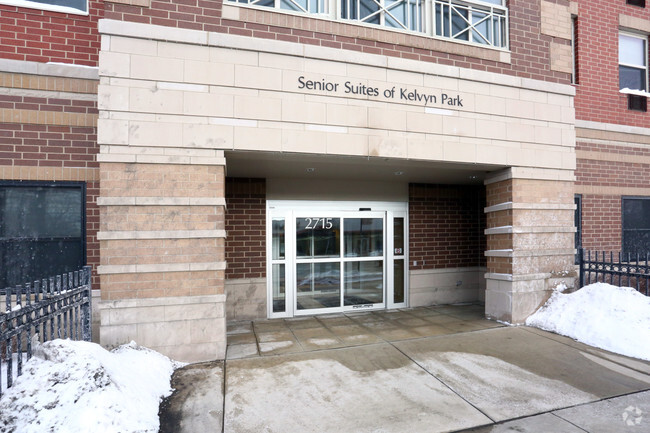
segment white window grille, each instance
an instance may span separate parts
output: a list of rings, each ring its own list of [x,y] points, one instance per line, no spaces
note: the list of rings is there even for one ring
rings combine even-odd
[[[504,49],[508,47],[508,11],[504,0],[227,0],[234,3],[266,7],[297,13],[318,14],[331,19],[356,22],[454,40],[455,41]]]

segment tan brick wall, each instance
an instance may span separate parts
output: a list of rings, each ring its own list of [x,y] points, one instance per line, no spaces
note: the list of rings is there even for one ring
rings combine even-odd
[[[543,34],[565,39],[571,39],[571,9],[568,4],[562,4],[541,0],[541,33]]]
[[[224,167],[218,166],[184,165],[145,164],[102,163],[100,168],[101,192],[101,197],[179,197],[224,198]]]
[[[149,298],[195,296],[217,294],[223,294],[224,276],[224,271],[199,271],[193,272],[145,273],[136,273],[101,275],[102,287],[101,294],[102,300],[114,300],[136,298]]]
[[[101,189],[100,196],[101,228],[100,232],[102,299],[151,298],[223,294],[225,259],[224,205],[217,202],[224,202],[224,166],[189,165],[100,163]]]
[[[131,230],[152,231],[175,230],[221,230],[225,229],[223,206],[108,206],[104,209],[100,225],[100,231],[122,231]]]

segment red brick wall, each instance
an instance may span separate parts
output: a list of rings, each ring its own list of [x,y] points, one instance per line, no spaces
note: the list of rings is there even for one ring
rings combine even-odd
[[[103,2],[97,1],[89,1],[89,16],[59,13],[28,8],[0,5],[0,58],[40,62],[53,62],[93,66],[97,66],[100,46],[100,39],[97,29],[97,22],[103,15]]]
[[[264,179],[235,178],[226,178],[226,208],[225,223],[227,236],[225,245],[227,266],[226,273],[226,279],[254,278],[262,278],[266,276],[266,187]]]
[[[616,195],[592,194],[582,194],[582,245],[585,249],[613,251],[620,251],[621,247],[622,226],[621,217],[621,196],[618,192]],[[576,181],[576,187],[579,192],[584,187],[596,188],[600,187],[609,188],[632,188],[647,187],[650,183],[650,164],[637,162],[621,161],[614,162],[592,159],[579,159],[577,160]],[[615,160],[618,155],[629,155],[633,161],[635,157],[650,157],[650,149],[642,147],[627,147],[578,142],[576,151],[585,151],[600,152],[601,158],[606,159],[605,155],[611,154],[611,160]]]
[[[98,169],[98,164],[95,160],[98,150],[96,135],[96,128],[26,124],[18,124],[0,123],[0,166],[11,167],[25,167],[26,171],[31,167],[39,167],[75,169],[79,168],[93,170]],[[99,279],[96,273],[96,269],[99,264],[99,245],[96,238],[96,234],[99,229],[99,211],[95,201],[99,195],[99,181],[88,181],[86,185],[86,216],[87,264],[93,266],[93,288],[99,288]],[[15,180],[36,180],[39,176],[26,172]],[[79,173],[78,177],[71,176],[69,180],[84,180],[85,174]],[[50,179],[40,178],[40,180],[52,180]]]
[[[486,248],[485,227],[485,215],[483,211],[485,204],[485,189],[481,186],[436,185],[412,184],[409,187],[409,257],[411,270],[485,266],[484,252]],[[417,260],[417,265],[412,264]]]
[[[509,0],[510,34],[512,64],[479,59],[436,51],[427,47],[433,46],[433,39],[425,37],[400,37],[399,33],[391,31],[380,32],[381,36],[375,40],[358,36],[358,25],[340,25],[341,33],[312,31],[301,29],[296,23],[300,22],[303,28],[314,28],[313,19],[306,16],[289,16],[288,22],[295,25],[276,26],[225,19],[221,19],[222,0],[185,0],[181,2],[170,0],[152,0],[150,9],[120,4],[106,3],[105,17],[111,19],[225,33],[310,44],[412,59],[461,67],[556,82],[569,83],[569,74],[550,71],[549,48],[551,37],[540,34],[540,0]],[[398,42],[409,38],[414,42],[410,44]],[[568,0],[552,0],[558,3],[568,4]],[[262,9],[268,14],[271,9]]]
[[[619,93],[618,55],[619,14],[627,15],[650,20],[650,7],[643,8],[627,5],[625,0],[579,0],[579,13],[577,21],[577,32],[579,43],[578,57],[579,71],[579,84],[576,88],[576,119],[645,127],[650,127],[650,112],[644,113],[627,109],[627,96]]]
[[[96,135],[96,128],[45,125],[17,124],[0,123],[0,166],[28,166],[51,167],[80,168],[98,168],[98,164],[95,160],[98,150]]]

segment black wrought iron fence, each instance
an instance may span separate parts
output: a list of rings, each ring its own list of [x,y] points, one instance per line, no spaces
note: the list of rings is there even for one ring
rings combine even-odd
[[[4,298],[5,309],[0,314],[0,397],[3,389],[11,387],[15,378],[22,374],[23,363],[31,358],[34,341],[43,342],[58,338],[91,341],[91,267],[85,266],[81,270],[67,273],[15,287],[0,289],[0,302]]]
[[[597,282],[603,282],[619,286],[632,287],[650,297],[650,253],[640,254],[624,254],[620,252],[589,251],[578,249],[578,263],[580,271],[579,276],[579,283],[580,287]]]

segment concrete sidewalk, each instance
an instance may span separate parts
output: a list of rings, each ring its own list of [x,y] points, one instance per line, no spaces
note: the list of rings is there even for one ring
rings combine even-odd
[[[436,432],[459,431],[492,432],[650,432],[650,364],[595,349],[557,335],[526,327],[504,327],[481,318],[478,307],[440,307],[302,319],[271,320],[233,326],[229,359],[224,362],[193,365],[177,371],[173,385],[177,390],[161,412],[161,432]]]

